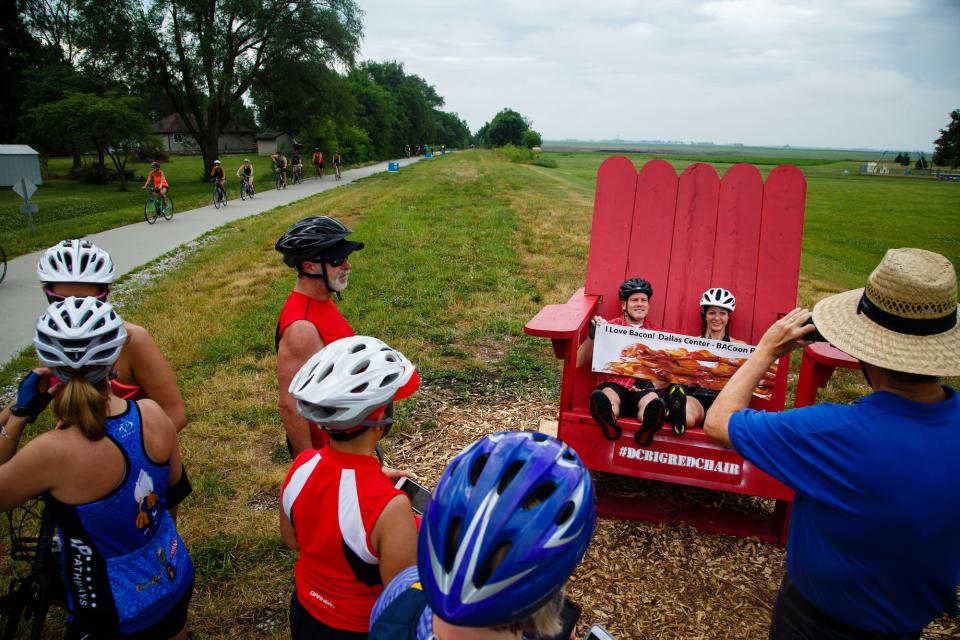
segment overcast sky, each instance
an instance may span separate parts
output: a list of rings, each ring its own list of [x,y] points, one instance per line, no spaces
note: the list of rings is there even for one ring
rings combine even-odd
[[[953,109],[960,108],[960,0],[808,0],[797,2],[755,0],[698,2],[691,0],[644,1],[602,0],[571,2],[563,0],[357,0],[365,13],[362,59],[396,60],[431,84],[446,101],[445,109],[459,114],[474,132],[505,106],[524,114],[545,138],[708,141],[726,143],[909,150],[930,149]]]

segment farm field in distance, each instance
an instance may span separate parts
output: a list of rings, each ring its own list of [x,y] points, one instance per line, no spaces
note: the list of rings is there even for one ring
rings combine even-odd
[[[279,487],[289,464],[277,409],[273,334],[278,312],[295,279],[272,245],[291,223],[307,215],[330,214],[349,224],[366,247],[358,256],[340,307],[358,332],[381,337],[416,363],[424,383],[417,394],[398,404],[398,422],[385,444],[389,465],[414,470],[424,483],[434,487],[448,459],[478,436],[502,429],[536,428],[540,419],[556,417],[560,371],[548,342],[526,337],[521,328],[544,304],[564,301],[582,284],[587,256],[596,170],[606,155],[590,152],[543,152],[556,168],[511,163],[495,151],[465,151],[404,167],[399,175],[380,174],[215,230],[202,245],[176,253],[153,278],[150,264],[119,281],[114,297],[124,318],[149,328],[176,371],[191,421],[181,434],[181,450],[195,491],[179,510],[179,526],[198,571],[189,625],[196,638],[287,638],[294,553],[282,546],[277,525]],[[577,636],[597,621],[621,639],[766,638],[771,607],[783,572],[784,550],[757,541],[703,533],[688,528],[602,519],[586,559],[570,581],[569,595],[584,608]],[[856,175],[857,159],[817,163],[807,160],[808,195],[800,299],[808,306],[828,292],[861,285],[888,246],[916,246],[940,251],[960,266],[960,184]],[[623,483],[626,496],[667,491],[713,506],[729,500],[748,509],[770,510],[768,503],[652,483]],[[865,391],[858,376],[838,374],[820,399],[850,400]],[[0,389],[5,389],[35,361],[27,350],[0,371]],[[960,637],[960,621],[942,618],[928,628],[925,639]],[[0,518],[0,577],[11,572],[6,518]],[[63,612],[55,609],[44,637],[62,638]],[[73,185],[65,200],[88,198],[87,186]],[[198,182],[199,162],[182,179],[197,181],[207,199],[210,185]],[[119,220],[80,210],[93,226]],[[52,428],[51,416],[43,416],[30,433]],[[695,160],[670,159],[679,172]],[[129,215],[142,220],[142,192],[136,192],[140,208]],[[629,155],[638,167],[652,156]],[[775,165],[758,163],[764,176]],[[97,193],[116,193],[114,184]],[[715,164],[721,174],[731,165]]]

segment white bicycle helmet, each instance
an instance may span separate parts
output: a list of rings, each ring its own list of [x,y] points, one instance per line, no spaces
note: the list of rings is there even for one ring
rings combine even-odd
[[[711,288],[704,292],[700,300],[700,305],[702,309],[712,306],[725,309],[732,313],[736,307],[736,303],[735,296],[728,290],[721,288]]]
[[[39,281],[47,283],[75,283],[105,285],[112,283],[116,275],[115,267],[108,253],[88,240],[72,239],[63,241],[45,251],[38,262],[37,271]]]
[[[64,300],[51,304],[37,322],[34,343],[38,357],[42,364],[55,370],[58,377],[66,380],[77,375],[79,370],[89,368],[82,376],[92,382],[98,382],[106,377],[119,357],[127,338],[124,322],[110,303],[87,297],[69,297]]]
[[[378,339],[365,336],[352,336],[335,341],[326,346],[306,362],[290,383],[289,392],[297,401],[298,413],[326,430],[341,431],[362,425],[371,413],[395,399],[401,399],[396,393],[412,379],[415,368],[404,356]]]

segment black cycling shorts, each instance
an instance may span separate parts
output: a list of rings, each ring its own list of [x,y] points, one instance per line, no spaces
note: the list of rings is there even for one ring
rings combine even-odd
[[[290,628],[292,640],[313,640],[317,639],[330,640],[367,640],[368,632],[355,632],[337,629],[329,626],[313,618],[299,601],[295,590],[291,598],[290,613]]]
[[[647,381],[641,380],[637,380],[634,384],[634,388],[628,389],[621,385],[611,381],[603,382],[597,386],[598,391],[608,388],[614,391],[620,399],[620,416],[631,418],[638,418],[638,405],[641,398],[654,389],[653,384]]]

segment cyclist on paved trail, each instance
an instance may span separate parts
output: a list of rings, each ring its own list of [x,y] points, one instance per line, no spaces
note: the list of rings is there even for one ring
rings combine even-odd
[[[638,417],[638,401],[654,386],[650,382],[631,377],[606,374],[598,374],[599,384],[590,395],[589,404],[591,415],[600,427],[605,438],[609,440],[617,440],[622,432],[617,420],[619,416]],[[577,356],[577,367],[588,366],[592,359],[594,342],[593,337],[597,325],[607,323],[623,326],[641,327],[651,330],[660,330],[660,327],[646,321],[653,292],[652,284],[643,278],[632,278],[623,282],[619,290],[619,298],[621,302],[621,315],[608,320],[598,316],[591,319],[588,337],[580,346]]]
[[[214,178],[215,184],[225,191],[225,173],[222,166],[221,161],[218,159],[214,160],[210,175]]]
[[[34,345],[44,367],[32,371],[18,392],[16,417],[7,408],[0,413],[0,509],[5,512],[41,494],[57,523],[62,543],[60,552],[70,618],[65,637],[71,640],[85,638],[186,638],[186,619],[194,582],[194,569],[186,547],[168,510],[190,495],[189,483],[182,471],[176,429],[161,407],[151,400],[128,401],[115,396],[108,381],[127,339],[124,323],[110,304],[93,298],[70,298],[51,304],[37,323]],[[25,425],[52,399],[58,422],[56,429],[40,434],[16,452]],[[54,373],[60,382],[51,384]]]
[[[185,407],[173,370],[151,335],[145,328],[128,322],[125,327],[128,338],[115,365],[111,380],[112,392],[122,399],[133,400],[148,398],[160,405],[179,431],[187,424]],[[115,268],[109,254],[88,240],[73,239],[63,241],[45,251],[38,262],[37,274],[49,303],[60,301],[69,296],[89,296],[106,301],[110,286],[116,275]]]
[[[524,431],[491,434],[469,446],[448,465],[423,515],[417,547],[417,564],[401,572],[384,590],[370,614],[370,640],[407,639],[414,640],[497,640],[556,637],[561,631],[559,623],[564,586],[586,552],[595,524],[594,494],[590,475],[575,452],[561,441],[541,433]]]
[[[249,158],[245,158],[242,165],[238,169],[236,173],[237,177],[242,179],[245,177],[250,187],[250,191],[253,192],[254,172],[253,167]]]
[[[271,154],[271,159],[273,163],[275,175],[280,178],[283,184],[286,184],[286,172],[287,160],[282,153]]]
[[[160,168],[160,163],[156,161],[151,163],[152,170],[148,175],[147,179],[142,188],[147,189],[152,183],[152,188],[156,190],[164,199],[164,208],[169,208],[170,202],[167,196],[169,185],[167,180],[164,174]]]
[[[302,159],[300,147],[298,144],[294,149],[291,159],[291,163],[293,170],[299,177],[302,181]]]
[[[419,381],[412,363],[377,338],[352,336],[332,343],[310,358],[291,381],[289,389],[302,416],[319,424],[330,436],[330,444],[321,450],[306,450],[296,457],[283,484],[281,496],[280,531],[286,545],[299,551],[295,569],[295,588],[290,607],[291,636],[295,640],[319,638],[366,640],[371,609],[384,587],[401,569],[416,563],[416,523],[409,498],[393,484],[403,473],[383,468],[373,454],[379,441],[388,434],[392,423],[392,403],[415,392]]]
[[[335,168],[335,172],[339,175],[341,171],[342,160],[339,151],[335,151],[332,157],[332,163]]]
[[[321,179],[323,175],[324,161],[322,153],[319,149],[315,147],[312,158],[313,165],[315,166],[315,171]]]
[[[322,447],[328,439],[324,431],[312,426],[297,413],[295,401],[288,391],[290,381],[307,360],[326,345],[342,338],[354,335],[354,331],[338,310],[333,298],[346,288],[351,269],[350,254],[364,247],[364,243],[345,239],[352,231],[337,220],[324,216],[311,216],[296,223],[276,242],[275,249],[283,254],[284,264],[297,270],[298,278],[281,311],[275,334],[280,411],[286,432],[288,447],[294,457],[305,449]]]

